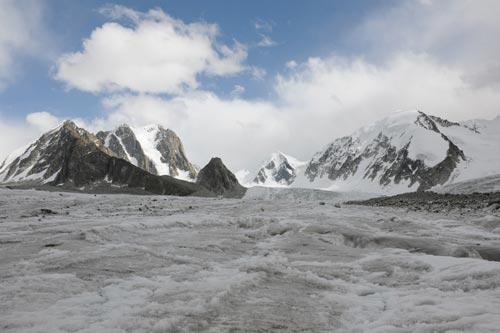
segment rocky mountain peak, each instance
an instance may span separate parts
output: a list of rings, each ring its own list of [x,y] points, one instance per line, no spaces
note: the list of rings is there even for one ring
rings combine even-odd
[[[69,189],[83,191],[100,191],[165,194],[176,195],[190,195],[213,196],[217,194],[222,196],[237,197],[241,196],[246,190],[237,183],[233,183],[234,175],[223,166],[222,162],[218,165],[210,164],[198,184],[181,180],[168,176],[162,176],[154,175],[122,158],[117,157],[111,150],[104,146],[102,139],[71,122],[65,122],[57,128],[44,134],[37,140],[31,144],[19,150],[10,158],[3,163],[0,172],[0,183],[27,186],[59,186]],[[133,131],[129,131],[128,127],[121,126],[113,132],[100,132],[98,136],[108,143],[114,138],[122,143],[135,138]],[[209,186],[218,189],[217,193],[210,191]],[[210,176],[218,176],[216,180],[210,180]]]
[[[208,164],[199,171],[196,183],[219,195],[223,195],[227,197],[242,197],[246,190],[243,186],[241,186],[235,176],[224,164],[220,158],[215,157],[210,160]]]
[[[94,154],[113,155],[111,151],[102,145],[97,137],[91,133],[79,127],[73,121],[65,121],[55,129],[44,134],[37,140],[21,150],[18,155],[12,158],[8,165],[4,166],[0,174],[0,181],[7,182],[26,182],[33,181],[47,183],[56,183],[67,179],[67,171],[74,166],[68,162],[75,153],[91,156]],[[82,168],[82,165],[75,165],[75,168]]]
[[[112,131],[101,131],[96,134],[102,144],[111,150],[116,156],[125,160],[140,168],[153,174],[158,174],[155,166],[145,153],[132,128],[126,124],[122,124]]]
[[[197,172],[195,168],[188,159],[181,141],[175,132],[160,125],[154,124],[136,128],[131,127],[126,124],[122,124],[112,131],[100,131],[97,135],[102,143],[113,151],[116,156],[120,157],[145,170],[154,174],[161,175],[167,175],[186,180],[195,180]]]
[[[180,175],[180,171],[186,172],[188,177],[192,179],[196,178],[197,171],[189,161],[187,157],[181,140],[177,134],[172,130],[163,128],[162,126],[158,126],[158,130],[155,137],[156,149],[161,153],[161,162],[168,165],[170,175],[175,177]]]
[[[351,135],[337,139],[328,145],[326,149],[314,156],[307,166],[306,175],[310,181],[325,177],[334,182],[373,183],[373,188],[380,187],[403,187],[425,190],[448,181],[459,164],[466,160],[464,153],[445,133],[452,127],[460,127],[459,131],[470,131],[459,124],[437,117],[428,115],[420,111],[398,112],[371,125],[360,129]]]
[[[69,129],[76,129],[79,127],[71,120],[67,119],[66,121],[65,119],[61,125],[61,127]]]
[[[290,185],[296,179],[300,167],[305,164],[305,163],[281,152],[276,152],[271,155],[271,157],[258,172],[252,183],[254,183],[268,186],[285,185]]]

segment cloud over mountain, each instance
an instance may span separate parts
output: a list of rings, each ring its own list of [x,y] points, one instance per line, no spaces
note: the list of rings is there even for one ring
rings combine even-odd
[[[246,46],[236,41],[230,46],[218,42],[217,38],[219,30],[217,25],[204,22],[185,23],[168,15],[160,9],[152,9],[145,13],[135,11],[126,7],[114,5],[100,10],[112,20],[95,29],[88,38],[83,41],[83,50],[65,54],[58,59],[55,78],[67,83],[68,87],[90,92],[113,92],[125,90],[143,93],[180,93],[186,88],[197,88],[199,75],[225,76],[235,74],[244,70],[243,62],[247,55]]]

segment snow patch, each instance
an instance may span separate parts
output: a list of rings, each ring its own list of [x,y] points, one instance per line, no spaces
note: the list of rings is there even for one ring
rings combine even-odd
[[[132,128],[132,129],[144,152],[147,157],[151,160],[155,167],[159,175],[170,175],[170,171],[168,163],[162,162],[162,155],[156,147],[158,143],[156,138],[159,131],[158,125],[148,125],[148,126],[136,128]]]

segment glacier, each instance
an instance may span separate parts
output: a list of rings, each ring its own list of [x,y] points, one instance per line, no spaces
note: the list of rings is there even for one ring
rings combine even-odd
[[[475,246],[500,248],[500,216],[498,211],[481,210],[462,215],[453,211],[446,213],[408,211],[404,208],[370,207],[341,204],[344,200],[360,195],[312,190],[252,188],[242,200],[118,194],[112,195],[4,189],[0,190],[0,325],[2,332],[254,332],[270,331],[359,332],[424,332],[449,331],[496,332],[500,324],[500,262],[481,259],[471,248]]]

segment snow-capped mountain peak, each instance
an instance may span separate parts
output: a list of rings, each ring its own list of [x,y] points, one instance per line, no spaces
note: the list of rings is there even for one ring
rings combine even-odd
[[[26,146],[19,149],[14,152],[4,161],[0,171],[0,181],[5,183],[12,182],[57,183],[58,179],[66,177],[64,169],[70,167],[65,163],[75,151],[91,154],[98,152],[107,155],[113,156],[112,151],[103,145],[96,136],[77,126],[74,122],[67,120],[60,125],[44,134],[37,140]]]
[[[268,186],[283,186],[290,185],[295,179],[301,167],[307,164],[293,157],[280,152],[276,152],[271,155],[271,157],[262,167],[258,172],[256,177],[254,178],[253,183]]]
[[[252,184],[268,186],[293,186],[345,191],[356,191],[374,193],[396,193],[430,189],[437,186],[498,173],[500,165],[500,117],[493,120],[478,120],[462,122],[455,122],[415,110],[395,113],[370,125],[358,129],[350,135],[337,138],[312,157],[309,162],[302,162],[280,152],[274,153],[258,172]]]
[[[163,126],[154,124],[133,129],[146,154],[151,160],[156,167],[160,175],[165,174],[186,180],[194,180],[197,174],[197,170],[188,159],[181,141],[177,134],[173,131],[169,129],[165,129]]]
[[[467,144],[473,138],[480,139],[480,135],[476,129],[468,125],[425,114],[420,111],[397,112],[373,124],[359,129],[351,135],[336,139],[323,150],[315,155],[308,164],[305,174],[311,183],[328,180],[332,189],[352,189],[381,192],[379,191],[399,192],[430,189],[434,186],[452,181],[461,173],[461,169],[467,168],[472,160],[476,149]]]
[[[109,147],[116,155],[151,173],[159,175],[167,175],[186,180],[194,181],[196,177],[196,169],[190,162],[187,157],[180,139],[172,130],[166,129],[160,125],[154,124],[141,127],[131,127],[124,123],[112,131],[100,132],[96,135],[101,139],[105,146]]]
[[[197,171],[187,158],[180,138],[174,132],[159,125],[152,125],[136,128],[123,124],[110,131],[100,131],[95,135],[77,126],[72,120],[66,120],[55,128],[47,132],[34,142],[11,153],[0,165],[0,182],[50,182],[56,179],[58,170],[53,170],[55,165],[60,165],[62,160],[68,158],[65,153],[76,142],[84,143],[93,149],[101,150],[106,155],[120,158],[154,175],[168,175],[193,182],[196,178]]]

